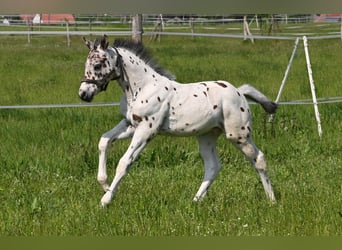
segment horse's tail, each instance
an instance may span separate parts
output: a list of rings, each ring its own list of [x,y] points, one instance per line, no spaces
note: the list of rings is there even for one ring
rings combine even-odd
[[[249,84],[245,84],[241,86],[237,89],[241,92],[248,98],[258,103],[263,107],[266,112],[270,114],[274,114],[276,111],[278,105],[274,102],[269,100],[266,96],[256,89],[250,85]]]

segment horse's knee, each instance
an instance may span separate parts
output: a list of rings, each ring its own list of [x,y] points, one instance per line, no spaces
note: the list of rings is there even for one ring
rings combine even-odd
[[[264,155],[260,150],[259,152],[255,159],[254,160],[255,168],[258,170],[266,170],[266,162],[264,156]]]
[[[107,183],[107,175],[105,174],[100,174],[97,176],[97,180],[99,184],[104,185]]]
[[[110,143],[110,142],[109,138],[105,137],[101,137],[98,144],[98,148],[100,152],[102,152],[106,151]]]

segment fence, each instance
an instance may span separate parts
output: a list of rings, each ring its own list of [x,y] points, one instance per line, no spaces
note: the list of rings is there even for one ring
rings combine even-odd
[[[81,15],[77,16],[69,15],[37,14],[35,15],[12,15],[0,16],[0,35],[26,35],[29,43],[31,36],[37,35],[61,35],[66,36],[69,42],[70,36],[98,35],[104,34],[118,36],[132,36],[132,16],[123,15],[119,16],[101,15]],[[244,25],[244,16],[235,15],[200,16],[194,15],[143,15],[142,19],[145,36],[175,35],[192,36],[215,36],[231,38],[247,38],[243,35]],[[326,38],[342,38],[342,25],[341,18],[329,19],[323,19],[315,15],[295,15],[291,16],[285,15],[250,15],[245,17],[250,27],[252,35],[248,38],[265,39],[291,39],[295,40],[300,32],[300,36],[306,35],[310,39],[314,39],[318,36]],[[224,34],[212,34],[222,24],[230,24],[233,26],[225,30]],[[301,26],[302,23],[312,23],[311,29],[306,29]],[[315,20],[329,20],[329,23],[323,22],[315,22]],[[319,33],[313,33],[312,30],[317,30],[319,27]],[[335,29],[331,30],[332,22]],[[155,29],[160,24],[161,29]],[[182,32],[175,32],[180,29]],[[280,27],[283,24],[287,26]],[[198,32],[198,30],[202,31],[206,32]]]
[[[239,16],[204,16],[184,15],[180,17],[176,16],[143,15],[144,36],[159,37],[163,35],[176,36],[209,37],[213,37],[245,39],[264,39],[295,40],[295,47],[278,94],[276,102],[282,105],[305,105],[309,104],[314,105],[315,113],[318,125],[318,130],[320,137],[322,133],[318,108],[317,104],[336,103],[342,102],[342,97],[322,98],[316,98],[313,76],[311,68],[308,47],[308,39],[331,39],[342,38],[342,25],[341,16],[333,20],[334,24],[320,23],[313,23],[316,17],[312,15],[290,17],[286,15],[260,17],[256,16],[249,16],[248,23],[247,19]],[[23,19],[14,15],[8,16],[2,18],[3,23],[0,27],[0,35],[26,35],[29,43],[32,35],[66,35],[69,47],[70,45],[70,36],[102,35],[104,34],[118,36],[130,36],[136,33],[131,31],[131,16],[79,16],[72,20],[52,20],[45,21],[35,15],[28,19]],[[303,39],[306,56],[306,60],[312,94],[312,100],[299,100],[287,102],[280,102],[280,97],[287,78],[298,43],[299,39]],[[60,104],[32,105],[0,106],[0,109],[54,108],[79,107],[108,106],[118,106],[120,103],[96,103],[92,104]],[[230,29],[227,27],[227,33],[213,33],[219,24],[234,24]],[[309,22],[312,24],[309,30],[302,29],[299,24]],[[280,32],[277,26],[279,23],[290,25]],[[262,23],[267,24],[268,35],[263,34]],[[211,32],[204,33],[194,31],[196,26],[203,30],[210,30]],[[320,32],[316,34],[311,31],[316,27],[320,27]],[[249,34],[243,34],[243,33],[247,21]],[[177,32],[173,30],[183,30],[183,32]],[[168,29],[173,31],[164,31]],[[258,34],[251,34],[254,32]]]

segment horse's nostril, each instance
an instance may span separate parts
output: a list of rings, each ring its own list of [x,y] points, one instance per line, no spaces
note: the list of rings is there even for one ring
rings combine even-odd
[[[82,100],[87,102],[91,102],[93,98],[93,95],[89,95],[87,92],[83,91],[81,91],[80,93],[79,91],[79,96]]]
[[[82,91],[80,92],[79,93],[79,97],[83,100],[87,99],[86,96],[87,98],[87,93],[83,91]]]

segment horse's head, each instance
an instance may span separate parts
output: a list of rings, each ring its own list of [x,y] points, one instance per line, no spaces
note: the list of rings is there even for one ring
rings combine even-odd
[[[105,91],[110,81],[120,78],[121,71],[119,63],[120,57],[117,50],[108,46],[107,36],[105,35],[100,39],[96,39],[94,43],[84,38],[83,39],[90,51],[85,65],[85,71],[84,78],[81,82],[79,90],[79,95],[82,100],[89,102],[91,102],[94,96],[100,92]]]

